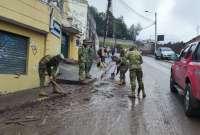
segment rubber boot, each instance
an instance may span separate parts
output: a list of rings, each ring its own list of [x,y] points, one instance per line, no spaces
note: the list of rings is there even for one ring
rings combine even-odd
[[[146,93],[144,91],[143,93],[143,98],[147,97],[146,96]]]
[[[118,85],[122,85],[123,84],[123,80],[122,82],[121,80],[117,82]]]
[[[48,97],[48,94],[46,92],[42,91],[39,93],[39,97]]]
[[[142,89],[138,88],[138,94],[137,94],[139,98],[140,94],[141,90]]]
[[[124,81],[122,81],[122,85],[126,85],[126,82]]]
[[[91,75],[87,75],[86,78],[87,79],[92,79],[92,76]]]

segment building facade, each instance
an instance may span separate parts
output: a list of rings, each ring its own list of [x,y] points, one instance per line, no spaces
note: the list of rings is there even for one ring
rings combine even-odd
[[[88,20],[87,21],[87,26],[86,39],[87,39],[92,42],[93,47],[96,51],[99,50],[99,40],[96,29],[96,22],[92,14],[91,13],[90,9],[88,7],[88,12],[87,16]]]
[[[63,7],[62,22],[62,40],[61,51],[63,55],[67,58],[75,60],[78,60],[77,53],[77,45],[79,42],[79,36],[81,32],[81,28],[77,26],[79,26],[75,21],[74,23],[74,19],[71,15],[70,12],[69,3],[68,1],[64,1]]]
[[[96,25],[92,17],[88,15],[88,4],[86,0],[1,0],[0,3],[0,93],[9,93],[16,92],[22,90],[34,88],[39,87],[39,83],[38,66],[40,59],[46,55],[56,55],[61,53],[67,58],[75,60],[78,60],[78,48],[82,43],[84,39],[91,39],[97,41],[96,29]]]
[[[60,53],[61,49],[61,21],[62,19],[60,9],[56,6],[54,2],[42,0],[1,0],[0,3],[0,66],[0,93],[9,93],[18,91],[26,89],[34,88],[39,86],[38,65],[41,58],[46,55],[55,55]]]
[[[88,2],[85,0],[69,0],[68,3],[68,15],[71,19],[71,23],[73,27],[74,28],[78,30],[80,32],[74,33],[72,33],[70,37],[69,58],[74,60],[78,60],[78,49],[81,44],[82,44],[84,39],[86,39],[87,27],[87,20],[88,6]]]

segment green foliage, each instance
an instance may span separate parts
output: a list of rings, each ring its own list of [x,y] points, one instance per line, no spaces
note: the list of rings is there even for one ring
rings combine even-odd
[[[94,7],[90,7],[90,11],[94,18],[96,22],[97,28],[97,33],[99,36],[103,36],[104,35],[104,31],[105,21],[104,21],[106,17],[106,14],[102,12],[100,13],[98,13],[97,9]]]
[[[125,23],[124,20],[123,16],[119,17],[120,18],[115,18],[112,14],[111,12],[110,15],[110,20],[108,32],[108,37],[113,37],[113,32],[115,36],[115,38],[119,39],[132,40],[133,40],[133,36],[134,34],[134,39],[136,39],[136,36],[139,35],[139,31],[141,30],[141,26],[139,24],[135,27],[133,27],[129,29]],[[105,19],[106,21],[106,14],[103,12],[98,12],[96,8],[94,7],[89,7],[90,11],[94,18],[96,22],[97,28],[97,34],[100,36],[104,36],[105,24],[106,24]]]
[[[129,48],[129,45],[125,44],[121,44],[117,43],[116,46],[118,48]],[[105,41],[105,46],[108,47],[112,47],[113,46],[113,42],[111,41]],[[100,46],[102,46],[103,45],[103,41],[100,41]]]
[[[136,41],[136,38],[139,34],[142,29],[141,25],[139,24],[138,23],[135,27],[134,23],[133,26],[132,24],[129,30],[130,38],[134,41]]]
[[[126,49],[124,48],[129,48],[129,45],[125,44],[118,44],[119,48]]]
[[[107,41],[105,41],[105,46],[110,47],[113,45],[113,42]],[[100,46],[103,46],[103,41],[101,41],[99,42]]]

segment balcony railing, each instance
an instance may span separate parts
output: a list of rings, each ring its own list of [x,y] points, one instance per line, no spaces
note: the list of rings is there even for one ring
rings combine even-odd
[[[66,30],[70,31],[68,32],[77,33],[81,33],[82,31],[81,27],[80,22],[77,21],[76,18],[75,18],[68,14],[64,13],[63,15],[62,24]]]

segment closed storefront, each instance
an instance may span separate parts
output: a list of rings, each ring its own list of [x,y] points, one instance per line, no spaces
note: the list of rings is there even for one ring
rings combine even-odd
[[[38,67],[39,60],[44,56],[45,45],[45,41],[46,35],[15,25],[12,24],[7,22],[0,21],[0,93],[10,93],[32,88],[37,87],[39,86]]]
[[[27,68],[27,58],[28,38],[15,34],[3,31],[0,31],[0,69],[0,74],[26,74]]]

